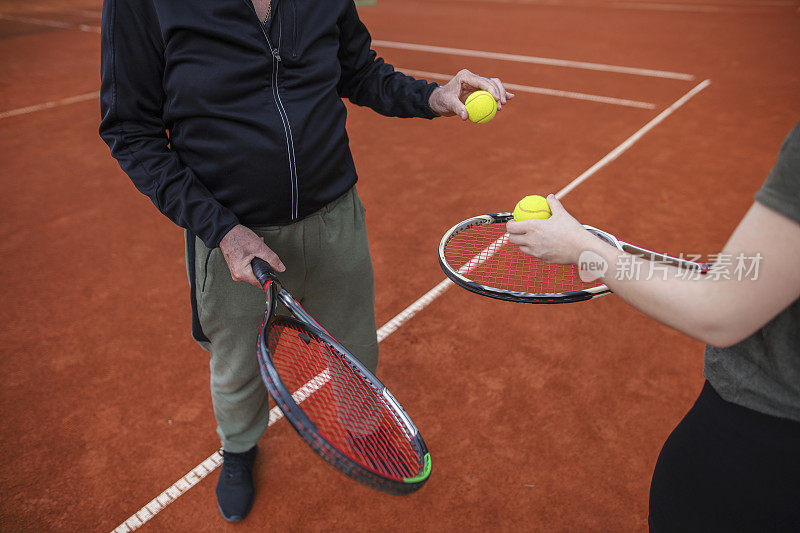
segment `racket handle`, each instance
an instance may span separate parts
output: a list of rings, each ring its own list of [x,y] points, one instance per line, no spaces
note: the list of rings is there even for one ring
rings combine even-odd
[[[273,270],[269,264],[261,258],[256,257],[251,260],[251,266],[256,277],[262,286],[269,280],[276,278]]]

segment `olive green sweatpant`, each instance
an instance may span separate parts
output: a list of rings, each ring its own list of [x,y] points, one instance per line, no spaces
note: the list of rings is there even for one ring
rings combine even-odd
[[[287,270],[278,276],[279,281],[310,314],[369,368],[374,371],[379,360],[374,309],[374,278],[366,231],[364,208],[354,188],[315,213],[289,226],[251,227],[281,259]],[[233,281],[220,249],[208,249],[201,240],[195,239],[195,275],[198,319],[209,342],[199,343],[210,352],[211,391],[218,432],[224,450],[235,453],[243,452],[254,446],[267,427],[269,406],[266,390],[261,380],[255,350],[257,333],[264,314],[265,296],[263,291],[249,284]],[[286,309],[279,305],[278,310],[283,313]]]

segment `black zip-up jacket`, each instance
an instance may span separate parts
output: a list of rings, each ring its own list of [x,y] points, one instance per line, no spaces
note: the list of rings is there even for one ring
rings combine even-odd
[[[164,215],[201,238],[206,245],[213,248],[234,225],[285,225],[312,213],[353,187],[357,177],[345,129],[346,111],[342,97],[388,116],[434,118],[427,101],[436,85],[401,74],[371,51],[371,37],[358,16],[353,0],[272,0],[272,17],[266,26],[259,21],[250,0],[104,0],[102,21],[101,112],[100,134],[139,191],[147,195]]]

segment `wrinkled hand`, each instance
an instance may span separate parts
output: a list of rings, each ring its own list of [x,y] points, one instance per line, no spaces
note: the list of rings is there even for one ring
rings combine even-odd
[[[463,68],[445,85],[436,88],[431,94],[429,101],[429,105],[432,110],[441,116],[448,116],[459,115],[463,121],[468,119],[468,114],[464,102],[471,93],[478,90],[485,90],[492,94],[498,103],[498,111],[509,100],[513,98],[514,94],[507,91],[501,81],[497,78],[487,78],[479,76]]]
[[[265,244],[263,239],[248,228],[242,225],[237,225],[224,236],[219,245],[234,281],[243,281],[260,288],[261,286],[254,274],[250,264],[253,257],[258,257],[269,263],[276,272],[285,272],[285,267],[277,255]]]
[[[555,195],[551,194],[546,198],[553,215],[547,219],[535,219],[523,221],[508,221],[507,230],[510,235],[509,242],[520,246],[522,252],[539,258],[549,263],[566,264],[577,264],[581,252],[600,242],[566,211]]]

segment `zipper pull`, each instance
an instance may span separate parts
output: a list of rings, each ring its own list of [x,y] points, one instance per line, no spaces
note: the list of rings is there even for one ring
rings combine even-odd
[[[281,57],[277,48],[273,49],[272,48],[271,52],[273,56],[276,60],[280,62],[281,61]]]

